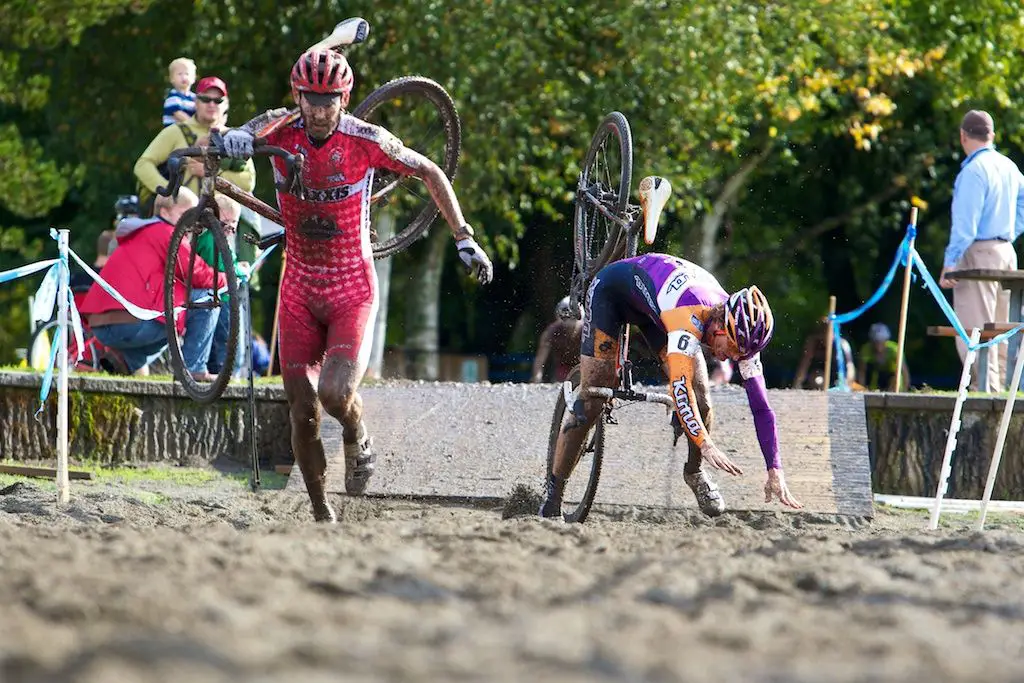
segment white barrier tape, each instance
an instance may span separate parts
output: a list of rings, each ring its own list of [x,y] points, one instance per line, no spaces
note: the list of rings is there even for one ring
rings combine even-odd
[[[51,266],[38,287],[32,307],[32,317],[34,322],[44,322],[52,319],[57,297],[59,266],[59,262]]]
[[[60,269],[64,268],[70,280],[70,269],[68,263],[61,257],[17,268],[0,273],[0,283],[31,275],[44,269],[50,268],[38,289],[32,311],[34,319],[39,322],[51,319],[58,294]],[[89,275],[96,282],[134,317],[140,320],[147,321],[163,316],[164,312],[142,308],[129,301],[108,283],[79,256],[69,248],[68,253]],[[50,353],[40,390],[40,405],[35,415],[39,420],[52,386],[61,331],[52,340]],[[67,288],[70,322],[77,349],[77,363],[84,358],[84,334],[80,316],[71,289]],[[277,245],[273,245],[259,256],[250,267],[247,273],[238,277],[244,285],[254,274]],[[183,305],[174,308],[175,318],[186,309]],[[199,298],[196,303],[207,301],[213,298],[209,295]],[[51,228],[50,233],[55,240],[59,237],[57,231]],[[227,287],[218,289],[218,295],[227,292]]]
[[[6,282],[33,274],[38,272],[57,263],[59,259],[54,259],[34,263],[5,271],[0,272],[0,283]]]
[[[82,260],[72,249],[68,251],[75,260],[90,276],[94,280],[113,298],[119,303],[134,317],[141,320],[148,321],[164,316],[164,312],[147,309],[138,306],[129,301],[108,283],[97,273]],[[185,306],[179,306],[174,309],[175,317],[185,310]]]
[[[59,279],[62,268],[64,273],[64,281],[71,327],[76,341],[77,353],[76,363],[81,361],[84,356],[84,335],[79,314],[69,285],[70,279],[70,267],[63,252],[51,267],[39,289],[37,296],[49,299],[46,320],[52,315],[54,298],[59,294],[53,290],[52,282],[57,279],[59,288]],[[61,336],[67,331],[61,327],[51,343],[51,351],[40,389],[40,405],[34,416],[39,420],[50,391],[56,364],[57,354]],[[50,233],[54,239],[58,239],[57,231],[51,228]],[[40,311],[34,307],[32,315],[36,316]],[[60,372],[68,372],[69,368],[62,368]]]

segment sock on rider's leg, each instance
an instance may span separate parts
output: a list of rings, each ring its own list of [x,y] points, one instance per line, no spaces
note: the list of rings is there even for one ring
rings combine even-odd
[[[566,478],[550,473],[548,477],[547,485],[546,487],[548,496],[554,496],[558,498],[562,496],[566,482]]]
[[[343,441],[346,443],[360,443],[366,438],[366,430],[364,422],[360,418],[360,420],[354,431],[347,426],[343,426]]]
[[[695,447],[692,443],[688,443],[689,448],[687,461],[684,466],[684,474],[692,474],[700,471],[702,464],[702,457],[700,453],[699,448]]]

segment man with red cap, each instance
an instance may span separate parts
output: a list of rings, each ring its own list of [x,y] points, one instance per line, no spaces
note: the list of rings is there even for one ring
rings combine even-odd
[[[220,77],[208,76],[199,80],[196,86],[196,111],[187,121],[165,127],[152,141],[136,162],[134,170],[138,183],[138,191],[143,217],[151,215],[153,197],[157,187],[168,185],[166,162],[172,151],[186,147],[207,144],[210,128],[222,128],[222,122],[228,106],[228,87]],[[255,168],[251,160],[226,160],[222,167],[222,177],[245,190],[252,191],[255,186]],[[201,160],[188,159],[182,185],[198,194],[204,170]]]
[[[377,306],[377,286],[369,235],[369,201],[376,168],[421,179],[451,229],[460,258],[482,284],[489,282],[493,274],[492,263],[474,239],[449,180],[435,163],[408,147],[388,131],[345,113],[353,83],[353,73],[344,55],[331,50],[314,48],[301,55],[291,71],[292,94],[299,111],[272,110],[227,133],[224,140],[227,153],[235,158],[250,158],[257,135],[272,145],[306,156],[302,172],[305,198],[278,190],[278,202],[287,232],[288,266],[281,288],[280,315],[280,354],[283,382],[290,410],[292,446],[318,521],[332,522],[336,516],[325,496],[326,457],[320,434],[321,408],[342,424],[347,494],[362,495],[375,466],[370,439],[362,419],[362,401],[357,390],[368,361]],[[271,159],[278,174],[286,173],[282,161]]]

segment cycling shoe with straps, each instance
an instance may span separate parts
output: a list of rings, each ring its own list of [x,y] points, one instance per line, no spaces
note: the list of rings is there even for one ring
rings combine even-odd
[[[345,480],[346,494],[351,495],[364,495],[370,477],[374,474],[376,455],[371,451],[372,441],[371,437],[364,437],[361,441],[344,444],[344,451],[346,471]]]
[[[726,510],[724,500],[718,488],[702,469],[692,473],[684,473],[684,480],[694,493],[700,510],[709,517],[718,517]]]

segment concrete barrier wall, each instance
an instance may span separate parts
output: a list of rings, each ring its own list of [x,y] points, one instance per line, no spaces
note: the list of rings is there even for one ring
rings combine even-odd
[[[69,378],[69,448],[71,459],[109,464],[160,462],[184,465],[211,461],[221,456],[240,463],[249,463],[248,396],[241,387],[229,387],[222,399],[209,406],[200,406],[186,396],[180,386],[164,381],[141,381],[78,375]],[[0,372],[0,459],[19,460],[44,460],[56,457],[56,392],[55,387],[38,419],[40,376],[28,373]],[[282,389],[278,386],[257,387],[261,459],[268,464],[290,461],[288,412]]]

